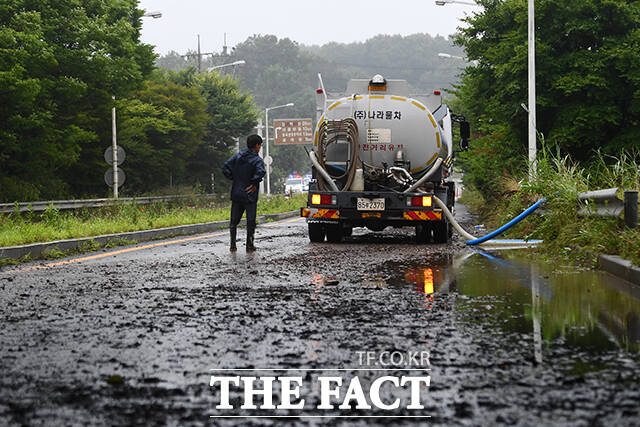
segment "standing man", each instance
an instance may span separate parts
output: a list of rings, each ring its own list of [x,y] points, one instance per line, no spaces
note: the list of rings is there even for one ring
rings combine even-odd
[[[230,251],[236,251],[236,237],[237,227],[245,210],[246,212],[247,227],[246,248],[247,253],[256,251],[254,244],[254,236],[256,225],[256,218],[259,184],[266,172],[263,160],[258,154],[263,141],[259,135],[253,134],[247,138],[247,149],[234,155],[224,163],[222,170],[224,175],[233,181],[231,192],[230,241]]]

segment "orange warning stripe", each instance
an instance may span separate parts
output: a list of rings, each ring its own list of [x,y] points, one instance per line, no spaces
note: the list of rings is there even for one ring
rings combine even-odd
[[[335,219],[339,218],[339,211],[334,209],[318,209],[316,213],[312,213],[311,217],[316,218],[322,218]]]
[[[442,220],[442,212],[424,211],[405,211],[403,215],[404,219],[411,220]]]

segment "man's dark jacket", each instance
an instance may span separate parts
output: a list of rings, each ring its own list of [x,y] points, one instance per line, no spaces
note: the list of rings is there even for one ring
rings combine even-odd
[[[255,152],[249,149],[246,149],[241,152],[234,155],[224,163],[222,170],[225,176],[233,181],[231,192],[231,200],[243,203],[256,203],[258,199],[258,190],[259,184],[266,172],[262,158]],[[256,186],[256,191],[247,194],[246,187],[252,184]]]

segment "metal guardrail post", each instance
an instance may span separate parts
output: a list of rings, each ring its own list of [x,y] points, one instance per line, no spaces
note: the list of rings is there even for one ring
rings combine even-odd
[[[630,228],[638,228],[638,191],[624,191],[624,215],[625,225]]]

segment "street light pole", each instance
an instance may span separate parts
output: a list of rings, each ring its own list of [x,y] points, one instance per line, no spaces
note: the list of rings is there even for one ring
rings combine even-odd
[[[112,110],[112,141],[113,179],[113,198],[116,199],[118,198],[118,170],[117,147],[116,124],[116,117],[115,96],[111,96],[114,103]]]
[[[260,118],[259,117],[258,122],[258,123],[256,127],[257,135],[258,135],[262,138],[263,135],[262,130],[264,127],[262,123],[262,119]],[[261,182],[260,180],[259,190],[260,194],[264,194],[265,192],[265,185],[263,179]],[[264,159],[263,148],[261,145],[259,152],[259,156]]]
[[[537,172],[537,142],[536,119],[536,93],[535,62],[535,0],[528,0],[528,148],[529,180],[534,180]],[[435,0],[436,5],[443,6],[450,3],[455,3],[481,6],[474,2],[468,2],[457,0]]]
[[[266,154],[265,158],[269,159],[269,124],[268,113],[270,109],[271,108],[266,108],[265,110],[266,134]],[[269,196],[271,194],[270,191],[270,164],[266,164],[266,192]]]
[[[528,0],[528,107],[529,111],[528,130],[528,151],[529,173],[529,181],[534,180],[537,173],[537,169],[536,118],[536,89],[535,66],[535,23],[534,0]]]
[[[119,185],[118,178],[118,161],[117,138],[116,118],[115,95],[112,95],[113,106],[112,109],[112,157],[113,165],[112,163],[113,173],[113,198],[116,199],[118,198],[118,189]],[[157,19],[162,17],[162,12],[155,11],[143,14],[142,17],[151,17]]]
[[[270,158],[269,153],[269,125],[268,112],[271,110],[286,107],[294,106],[294,103],[290,103],[286,104],[273,107],[265,108],[265,117],[266,125],[265,123],[266,133],[266,154],[265,158]],[[270,163],[266,167],[266,193],[271,195],[270,188]]]

